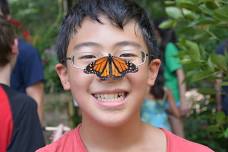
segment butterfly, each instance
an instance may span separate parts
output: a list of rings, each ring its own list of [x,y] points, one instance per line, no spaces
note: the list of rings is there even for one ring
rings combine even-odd
[[[127,61],[121,58],[113,56],[112,57],[110,53],[108,56],[102,57],[94,61],[88,65],[86,67],[84,70],[85,73],[90,74],[96,74],[100,79],[105,80],[111,78],[116,80],[117,79],[123,78],[127,73],[134,73],[138,71],[138,70],[137,66],[129,61]]]

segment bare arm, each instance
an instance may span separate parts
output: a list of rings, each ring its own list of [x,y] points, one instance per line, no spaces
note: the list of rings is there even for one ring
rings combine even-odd
[[[33,85],[26,88],[26,93],[36,101],[38,108],[37,110],[39,117],[40,120],[42,125],[43,125],[44,117],[43,107],[44,91],[44,86],[42,82],[40,82],[33,84]]]
[[[176,117],[179,118],[181,115],[179,110],[176,105],[174,98],[170,90],[166,90],[167,100],[169,105],[169,109],[172,114]]]
[[[186,114],[189,110],[190,108],[187,103],[185,95],[186,91],[186,86],[184,82],[185,76],[183,70],[184,69],[178,69],[176,72],[177,76],[179,89],[180,95],[180,100],[181,106],[180,104],[180,109],[183,114]]]
[[[221,104],[221,80],[217,79],[216,79],[215,83],[216,95],[216,107],[217,111],[221,111],[222,107]]]

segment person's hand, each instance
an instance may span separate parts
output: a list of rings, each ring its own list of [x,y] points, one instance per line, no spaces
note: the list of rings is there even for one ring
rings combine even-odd
[[[58,126],[54,127],[46,126],[45,129],[47,131],[52,131],[53,132],[49,139],[50,140],[52,141],[50,142],[53,142],[57,140],[66,132],[72,130],[68,127],[63,125],[64,124],[59,124]]]
[[[191,104],[185,101],[183,102],[181,102],[179,110],[180,110],[181,116],[186,116],[189,112],[191,108]]]

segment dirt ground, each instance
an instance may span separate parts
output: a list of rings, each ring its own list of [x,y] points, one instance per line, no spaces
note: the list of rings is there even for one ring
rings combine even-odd
[[[54,127],[58,126],[59,124],[63,124],[66,126],[71,127],[72,125],[72,121],[71,117],[72,113],[72,98],[70,94],[68,93],[56,93],[54,94],[46,94],[45,97],[44,107],[45,115],[45,126]],[[49,139],[52,133],[51,131],[44,131],[44,135],[45,137],[46,143],[50,143],[50,139]]]

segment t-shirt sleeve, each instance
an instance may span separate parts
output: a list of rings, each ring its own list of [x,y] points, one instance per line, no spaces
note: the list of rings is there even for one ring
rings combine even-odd
[[[18,99],[23,100],[22,104],[23,104],[20,108],[20,110],[16,116],[15,115],[14,128],[13,135],[11,143],[8,148],[8,152],[33,152],[39,148],[45,145],[41,127],[37,112],[37,107],[35,102],[32,98],[25,96],[21,96],[16,99]]]
[[[181,68],[180,59],[179,61],[178,55],[178,51],[175,45],[171,43],[168,43],[166,48],[165,51],[165,63],[167,67],[167,69],[171,72],[173,72],[180,68]]]
[[[66,133],[56,141],[44,147],[37,150],[36,152],[87,152],[86,148],[80,136],[79,129],[81,125],[78,126],[78,127]]]
[[[175,135],[172,133],[168,131],[163,129],[164,132],[166,136],[167,142],[167,151],[172,152],[214,152],[213,150],[203,145],[193,142],[190,141]]]
[[[25,52],[27,53],[24,57],[24,58],[26,57],[27,58],[23,60],[23,78],[25,83],[25,87],[31,86],[32,85],[36,83],[44,80],[43,66],[39,55],[37,50],[31,46],[30,46],[29,47],[25,48],[29,50]]]

